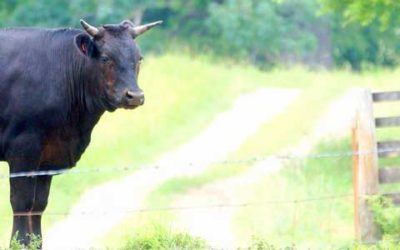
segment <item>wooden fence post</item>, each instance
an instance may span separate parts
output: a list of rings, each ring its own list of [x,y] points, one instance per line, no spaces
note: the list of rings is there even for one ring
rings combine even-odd
[[[367,200],[369,196],[378,194],[379,181],[378,174],[378,156],[376,139],[375,134],[375,122],[373,114],[373,109],[372,94],[370,90],[363,90],[360,94],[360,99],[352,131],[353,147],[353,152],[358,153],[353,156],[353,184],[354,190],[355,232],[357,240],[363,242],[374,242],[380,239],[380,234],[378,229],[374,222],[374,216],[368,205]]]

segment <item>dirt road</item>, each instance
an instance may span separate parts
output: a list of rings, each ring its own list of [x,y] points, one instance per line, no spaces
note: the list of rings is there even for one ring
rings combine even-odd
[[[243,174],[194,189],[177,199],[174,203],[173,207],[204,207],[211,204],[239,204],[247,201],[246,195],[243,191],[264,179],[269,174],[280,169],[283,164],[276,158],[272,157],[255,165]],[[173,227],[204,239],[213,247],[217,249],[234,249],[240,244],[232,231],[232,224],[234,216],[238,212],[238,208],[228,206],[219,208],[218,207],[183,210],[177,212],[177,218],[174,223]],[[355,91],[350,91],[333,102],[329,107],[325,114],[317,123],[311,134],[305,135],[303,140],[297,145],[292,148],[288,148],[285,153],[297,154],[302,155],[307,154],[316,144],[325,138],[338,137],[342,137],[350,132],[350,126],[354,110],[348,107],[355,107],[355,103],[357,94]]]
[[[210,125],[196,137],[186,144],[162,156],[156,164],[162,167],[158,169],[144,169],[122,179],[113,181],[94,188],[85,193],[80,200],[73,208],[70,215],[45,233],[44,240],[44,249],[88,249],[95,246],[95,242],[123,220],[127,214],[119,211],[126,211],[141,208],[146,196],[159,185],[170,178],[185,175],[194,175],[204,171],[211,162],[222,160],[231,152],[240,146],[248,136],[252,134],[263,124],[281,112],[301,93],[297,90],[279,89],[268,89],[264,88],[244,95],[236,100],[231,109],[218,115]],[[189,162],[194,163],[187,168]]]

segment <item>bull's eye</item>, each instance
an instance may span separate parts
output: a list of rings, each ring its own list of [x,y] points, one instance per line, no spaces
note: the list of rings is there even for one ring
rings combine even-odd
[[[106,56],[101,56],[100,59],[101,63],[106,64],[110,61],[110,58]]]

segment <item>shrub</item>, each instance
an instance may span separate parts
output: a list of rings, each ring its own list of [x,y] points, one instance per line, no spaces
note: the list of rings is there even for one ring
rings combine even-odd
[[[381,230],[383,236],[390,237],[394,237],[398,238],[400,234],[400,209],[395,207],[391,200],[391,199],[384,197],[380,196],[376,196],[369,199],[369,203],[373,212],[375,217],[375,221]]]
[[[18,231],[17,233],[13,238],[11,241],[9,250],[34,250],[41,249],[42,243],[42,239],[38,236],[32,234],[27,236],[30,238],[30,244],[27,246],[23,245],[19,240],[17,240],[18,235]],[[0,248],[0,250],[4,250],[2,249]]]
[[[209,249],[205,241],[197,237],[194,237],[184,232],[172,232],[165,228],[160,226],[149,229],[139,233],[131,239],[128,242],[121,250],[127,250],[136,249],[140,250],[161,249]]]

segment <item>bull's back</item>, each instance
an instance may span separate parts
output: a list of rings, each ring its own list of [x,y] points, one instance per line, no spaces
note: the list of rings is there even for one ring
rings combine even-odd
[[[0,30],[0,73],[0,160],[4,160],[4,155],[8,142],[15,136],[28,126],[36,126],[38,130],[42,129],[47,118],[50,123],[49,117],[62,111],[62,104],[67,95],[64,84],[60,76],[64,75],[63,69],[65,68],[60,63],[57,52],[60,45],[60,40],[65,39],[71,40],[71,36],[57,37],[56,30],[52,31],[37,29],[12,29],[8,30]]]

